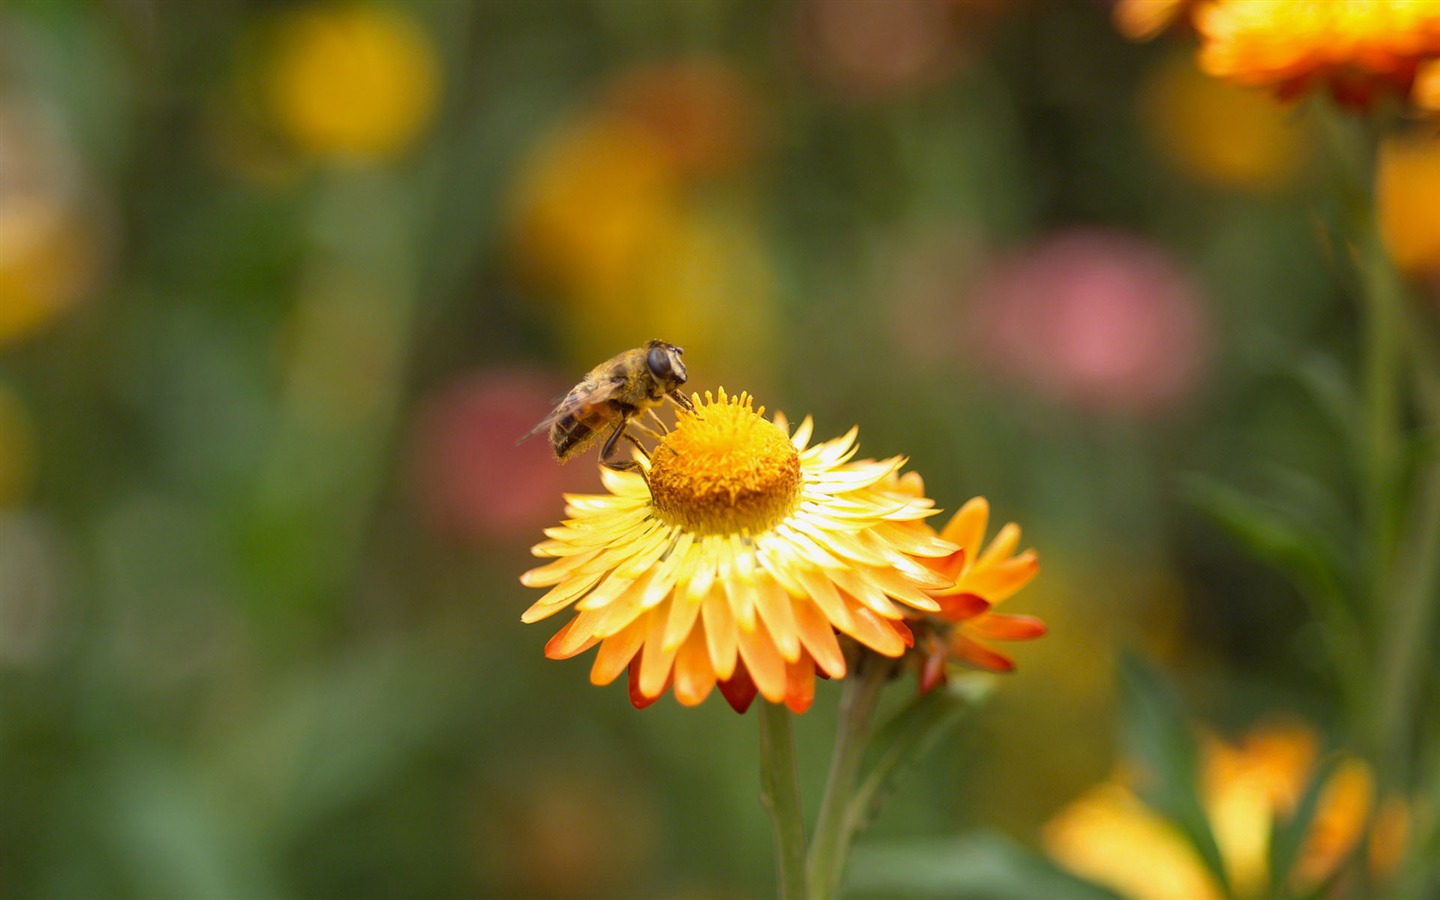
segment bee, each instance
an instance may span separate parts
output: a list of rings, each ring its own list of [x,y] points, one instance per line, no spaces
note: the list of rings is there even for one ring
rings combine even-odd
[[[668,399],[687,411],[693,411],[693,403],[678,391],[688,378],[682,359],[683,348],[660,340],[650,340],[644,346],[626,351],[597,366],[584,376],[543,420],[520,440],[525,440],[548,428],[551,446],[556,458],[563,462],[583,452],[604,436],[600,457],[602,464],[619,471],[635,469],[639,464],[635,460],[615,459],[618,442],[624,438],[648,458],[648,453],[629,429],[634,428],[656,438],[661,435],[634,421],[642,413],[648,413],[662,431],[668,430],[653,410]]]

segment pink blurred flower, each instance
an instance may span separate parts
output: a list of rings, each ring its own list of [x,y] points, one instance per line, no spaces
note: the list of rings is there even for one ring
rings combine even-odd
[[[1047,239],[996,265],[983,277],[974,300],[974,331],[980,357],[1002,375],[1043,395],[1094,412],[1121,414],[1155,413],[1179,404],[1198,387],[1207,366],[1211,329],[1199,287],[1163,249],[1140,238],[1122,233],[1095,229],[1073,231]]]
[[[414,430],[411,458],[413,491],[425,520],[436,532],[466,542],[524,539],[554,519],[563,504],[561,492],[599,490],[600,483],[594,462],[583,458],[563,467],[554,459],[546,436],[541,433],[522,443],[516,441],[544,417],[570,386],[560,377],[523,369],[491,369],[470,374],[435,392],[423,402]]]

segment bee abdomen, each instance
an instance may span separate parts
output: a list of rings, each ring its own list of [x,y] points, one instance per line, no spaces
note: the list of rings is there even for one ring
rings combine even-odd
[[[597,433],[589,424],[573,415],[566,415],[557,420],[551,429],[550,438],[553,451],[558,459],[563,460],[585,449],[596,439]]]

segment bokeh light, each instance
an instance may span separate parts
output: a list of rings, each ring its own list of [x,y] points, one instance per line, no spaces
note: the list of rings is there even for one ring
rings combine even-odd
[[[281,14],[272,27],[265,77],[267,104],[276,128],[302,151],[319,157],[353,161],[384,160],[407,152],[433,121],[441,89],[440,63],[433,38],[399,5],[355,4],[309,4]]]
[[[1440,206],[1440,138],[1426,130],[1391,138],[1381,147],[1375,185],[1377,210],[1382,236],[1393,260],[1406,273],[1440,278],[1440,217],[1434,213]]]
[[[1010,613],[1044,619],[1044,640],[999,645],[1016,670],[990,683],[963,652],[925,698],[987,697],[904,775],[860,844],[894,842],[926,860],[855,896],[916,896],[897,876],[961,877],[939,895],[1045,897],[1073,882],[1043,848],[1068,815],[1094,822],[1075,846],[1189,899],[1208,891],[1189,850],[1116,757],[1136,713],[1117,672],[1142,655],[1184,701],[1176,734],[1222,733],[1199,741],[1209,819],[1239,885],[1305,890],[1339,870],[1333,900],[1358,900],[1393,872],[1433,887],[1436,812],[1396,784],[1432,782],[1436,742],[1435,696],[1433,632],[1365,606],[1356,584],[1426,587],[1436,528],[1432,493],[1440,242],[1440,143],[1425,108],[1440,91],[1440,50],[1373,14],[1391,0],[1345,4],[1379,40],[1371,78],[1335,84],[1336,70],[1266,72],[1244,47],[1230,78],[1202,74],[1196,16],[1237,2],[1273,26],[1299,1],[779,0],[408,2],[385,0],[139,3],[0,1],[0,897],[762,898],[775,895],[773,844],[756,793],[756,710],[663,702],[636,712],[622,683],[590,689],[583,664],[546,661],[547,630],[521,624],[534,593],[516,580],[603,488],[598,446],[560,465],[544,432],[519,441],[594,366],[656,337],[684,347],[688,390],[746,392],[834,437],[858,426],[865,456],[905,454],[948,519],[964,498],[984,496],[1044,562]],[[822,782],[844,679],[816,679],[793,723],[807,815]],[[1318,771],[1331,773],[1306,852],[1278,881],[1262,839],[1267,823],[1287,822]],[[1394,352],[1382,356],[1366,290],[1392,292]],[[1411,754],[1382,760],[1379,701],[1390,702]],[[1002,832],[1015,842],[956,873],[954,848]],[[1244,737],[1246,722],[1304,721],[1309,742]],[[1385,667],[1408,657],[1420,673],[1410,697],[1379,687]],[[909,678],[882,688],[883,715],[918,698]],[[1391,490],[1371,491],[1372,449],[1393,464]],[[1321,46],[1350,76],[1368,63]],[[1317,604],[1314,585],[1344,593],[1346,603]]]
[[[1139,414],[1158,412],[1183,402],[1200,385],[1208,359],[1211,326],[1201,293],[1193,279],[1160,248],[1135,236],[1103,231],[1081,231],[1057,235],[996,264],[981,280],[973,301],[977,352],[999,372],[1044,396],[1087,410],[1110,413]]]

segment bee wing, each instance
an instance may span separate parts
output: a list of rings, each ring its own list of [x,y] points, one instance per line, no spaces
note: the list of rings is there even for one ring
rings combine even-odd
[[[549,430],[556,422],[568,415],[584,418],[587,407],[592,407],[610,398],[622,385],[624,381],[606,381],[592,388],[585,385],[579,385],[560,400],[556,406],[532,429],[516,441],[517,445],[536,435]],[[581,387],[587,388],[582,392]]]

